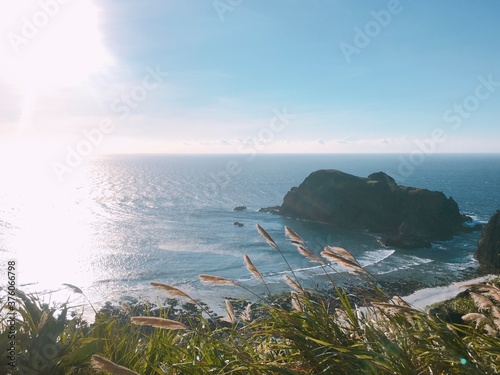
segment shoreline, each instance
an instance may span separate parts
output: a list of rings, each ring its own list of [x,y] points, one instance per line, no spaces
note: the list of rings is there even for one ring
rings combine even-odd
[[[465,290],[464,286],[469,284],[480,283],[499,276],[494,274],[490,274],[482,276],[455,281],[445,285],[430,287],[425,287],[414,291],[409,294],[401,295],[401,298],[409,304],[415,309],[424,311],[431,305],[452,299]],[[215,313],[222,316],[225,315],[224,301],[227,299],[232,300],[248,300],[255,303],[256,296],[249,293],[248,291],[237,288],[230,290],[233,288],[215,287],[213,293],[209,296],[205,293],[205,299],[201,298],[193,297],[208,305]],[[158,294],[154,293],[146,298],[137,298],[136,303],[153,303],[163,305],[162,301],[169,299],[176,299],[181,302],[184,302],[182,298],[171,297],[158,290]],[[285,282],[270,285],[274,295],[288,295],[291,289]],[[83,304],[83,319],[90,323],[94,321],[95,315],[92,310]],[[250,287],[254,292],[261,297],[265,297],[265,287],[259,283]],[[112,306],[119,307],[123,301],[106,301]],[[397,291],[392,288],[384,288],[388,295],[394,294],[397,295]],[[96,304],[98,312],[106,304]],[[318,276],[314,281],[319,281]]]
[[[490,274],[472,279],[456,282],[446,286],[435,287],[420,289],[409,295],[401,297],[414,308],[420,310],[424,310],[428,307],[436,303],[443,302],[454,298],[461,292],[465,290],[464,286],[469,284],[480,283],[493,278],[498,277],[498,275]]]

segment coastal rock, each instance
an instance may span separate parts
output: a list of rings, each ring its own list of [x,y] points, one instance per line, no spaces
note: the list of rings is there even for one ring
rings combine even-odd
[[[238,206],[233,209],[235,211],[243,211],[247,209],[247,207],[245,206]]]
[[[448,239],[463,228],[463,223],[469,219],[460,213],[457,204],[452,198],[448,198],[441,192],[398,185],[393,178],[383,172],[374,173],[365,178],[359,177],[336,170],[319,170],[308,176],[299,187],[293,187],[286,195],[277,213],[294,218],[341,225],[361,226],[383,235],[381,242],[387,245],[403,248],[430,247],[431,241]]]
[[[242,223],[238,222],[234,222],[233,225],[238,227],[242,227],[245,225]]]
[[[282,206],[271,206],[273,207],[268,207],[262,208],[257,212],[264,213],[268,213],[279,214],[280,208]]]
[[[497,211],[490,219],[488,223],[484,228],[482,232],[481,238],[478,243],[478,247],[474,255],[483,269],[490,271],[500,271],[500,210]]]

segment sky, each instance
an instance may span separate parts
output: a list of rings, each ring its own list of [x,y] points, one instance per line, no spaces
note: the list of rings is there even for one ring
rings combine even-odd
[[[387,1],[335,0],[100,0],[27,0],[4,3],[0,16],[0,150],[28,154],[50,154],[52,158],[66,159],[71,153],[83,156],[106,153],[242,153],[254,150],[264,153],[385,153],[496,152],[500,151],[500,2],[493,0],[476,1],[452,0],[391,0]]]

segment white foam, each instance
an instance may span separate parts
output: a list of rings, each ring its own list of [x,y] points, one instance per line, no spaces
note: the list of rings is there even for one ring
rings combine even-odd
[[[488,221],[488,219],[482,219],[477,215],[472,213],[466,212],[465,211],[465,215],[469,216],[472,220],[469,222],[465,222],[464,225],[466,226],[473,227],[477,224],[486,224]]]
[[[369,251],[365,252],[362,257],[358,259],[361,266],[365,267],[377,264],[377,263],[381,262],[389,257],[393,254],[394,254],[395,250],[387,249],[378,249],[380,250]]]
[[[426,258],[422,258],[417,256],[411,255],[405,255],[398,259],[397,263],[388,270],[384,271],[380,270],[374,272],[379,275],[386,274],[397,271],[406,270],[411,268],[417,266],[434,262],[434,260]]]
[[[170,252],[189,253],[201,253],[222,255],[226,256],[241,257],[243,253],[237,252],[231,252],[227,250],[221,248],[221,246],[216,244],[205,244],[201,243],[191,242],[181,241],[183,242],[171,243],[173,242],[159,244],[158,247],[161,250]]]

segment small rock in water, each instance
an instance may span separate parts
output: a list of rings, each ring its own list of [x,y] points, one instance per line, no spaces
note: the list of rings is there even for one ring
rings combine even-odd
[[[244,225],[243,223],[238,222],[234,222],[234,226],[241,227],[245,226]]]
[[[247,209],[247,207],[245,206],[238,206],[234,208],[234,211],[243,211]]]
[[[281,206],[271,206],[273,207],[268,207],[262,208],[258,211],[261,213],[268,213],[279,214],[279,210]]]

